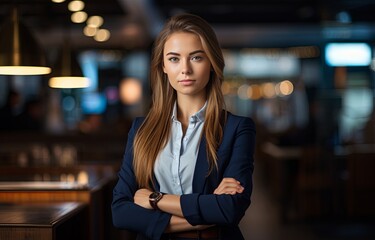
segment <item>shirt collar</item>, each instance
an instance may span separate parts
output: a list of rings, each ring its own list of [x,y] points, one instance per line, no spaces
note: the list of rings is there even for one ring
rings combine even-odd
[[[192,121],[192,119],[196,119],[194,120],[202,122],[205,120],[205,116],[207,105],[207,100],[204,105],[198,112],[194,114],[190,117],[190,121]],[[173,119],[171,120],[177,120],[177,102],[175,102],[174,105],[171,118]]]
[[[192,117],[196,117],[198,121],[204,122],[203,121],[205,120],[205,116],[207,105],[207,100],[204,105],[197,113],[192,116]]]

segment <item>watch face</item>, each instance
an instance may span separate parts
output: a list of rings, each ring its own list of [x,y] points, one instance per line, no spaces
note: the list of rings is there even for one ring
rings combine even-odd
[[[154,199],[159,198],[157,197],[161,194],[158,192],[153,192],[152,194],[151,192],[150,199]]]
[[[160,192],[154,192],[149,195],[149,201],[152,208],[156,210],[159,210],[158,206],[157,205],[157,204],[159,201],[163,196],[164,195]]]

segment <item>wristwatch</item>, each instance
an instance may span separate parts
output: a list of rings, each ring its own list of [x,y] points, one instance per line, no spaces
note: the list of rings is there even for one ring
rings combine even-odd
[[[149,202],[153,209],[158,210],[160,209],[158,207],[157,204],[162,198],[163,196],[163,193],[159,192],[154,192],[149,195]]]

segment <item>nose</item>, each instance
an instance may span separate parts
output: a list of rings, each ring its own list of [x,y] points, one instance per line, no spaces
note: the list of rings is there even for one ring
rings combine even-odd
[[[182,69],[181,73],[184,75],[186,75],[191,74],[192,70],[191,69],[190,62],[188,60],[184,60],[186,61],[183,61],[182,65]]]

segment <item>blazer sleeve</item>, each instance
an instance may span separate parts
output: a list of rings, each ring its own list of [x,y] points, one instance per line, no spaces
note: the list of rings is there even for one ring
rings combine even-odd
[[[134,195],[138,188],[135,178],[132,161],[133,163],[133,143],[135,134],[138,127],[141,123],[141,119],[135,119],[129,132],[129,133],[122,165],[118,174],[118,181],[113,191],[112,211],[113,225],[118,228],[126,229],[140,233],[150,239],[160,239],[165,229],[169,223],[171,216],[170,214],[159,211],[147,209],[140,206],[134,203]]]
[[[239,181],[244,188],[243,193],[234,195],[224,194],[219,195],[213,194],[213,190],[207,194],[197,193],[182,195],[180,200],[181,206],[184,216],[190,224],[194,225],[203,224],[232,225],[238,225],[250,204],[250,199],[253,186],[252,177],[254,166],[253,164],[254,160],[253,158],[255,145],[255,125],[251,119],[242,117],[239,121],[231,122],[229,128],[233,130],[224,132],[224,137],[221,148],[222,152],[219,151],[218,154],[228,155],[223,157],[219,156],[220,162],[219,170],[222,177],[218,177],[215,187],[215,189],[224,177],[229,177],[234,178]]]

